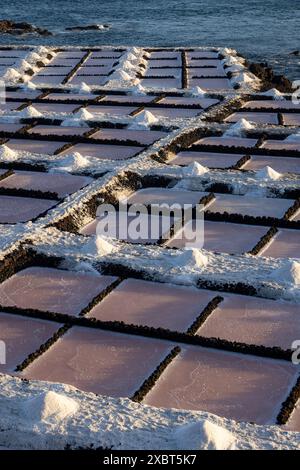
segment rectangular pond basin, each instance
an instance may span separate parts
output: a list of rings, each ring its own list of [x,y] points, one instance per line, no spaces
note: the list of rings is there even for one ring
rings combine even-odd
[[[107,235],[113,238],[130,243],[145,244],[156,243],[158,239],[168,233],[172,224],[174,219],[171,217],[163,217],[158,215],[138,214],[123,213],[124,218],[122,218],[122,212],[120,217],[116,217],[114,213],[102,218],[97,218],[83,227],[80,231],[81,234],[89,236],[97,234],[100,235]]]
[[[260,252],[260,256],[278,258],[300,258],[300,230],[279,229],[278,233],[275,236],[267,246]]]
[[[190,87],[196,87],[196,86],[201,88],[204,90],[216,91],[221,90],[232,90],[232,86],[230,82],[227,78],[192,78],[188,80],[189,86]]]
[[[102,114],[110,116],[127,116],[131,113],[136,110],[136,107],[132,106],[117,106],[101,105],[99,102],[99,105],[91,105],[86,108],[89,113],[97,115],[98,114]]]
[[[193,191],[177,190],[173,190],[166,188],[155,188],[148,188],[142,189],[132,194],[128,199],[128,204],[143,204],[147,205],[154,204],[161,204],[165,203],[170,204],[178,204],[180,208],[184,204],[190,204],[193,206],[199,203],[202,197],[208,193],[203,192]]]
[[[214,146],[235,147],[244,147],[245,149],[250,148],[255,146],[257,142],[257,139],[247,138],[232,137],[220,136],[212,136],[210,137],[206,137],[199,140],[194,143],[194,145],[210,145]]]
[[[169,354],[173,346],[171,343],[165,341],[130,335],[110,332],[97,329],[77,327],[73,327],[46,352],[31,364],[22,374],[27,378],[67,383],[85,391],[113,397],[131,397],[141,386],[157,367],[162,360]]]
[[[258,242],[262,236],[266,234],[268,228],[264,227],[221,222],[206,221],[204,223],[204,246],[199,233],[197,234],[195,221],[191,221],[186,224],[182,230],[179,230],[169,242],[167,242],[167,246],[171,247],[180,248],[190,245],[201,248],[203,247],[206,250],[224,253],[239,254],[245,253],[251,250]]]
[[[186,96],[168,96],[163,98],[158,102],[161,104],[167,105],[186,106],[198,106],[201,108],[205,109],[215,104],[219,103],[219,100],[210,98],[184,97]]]
[[[269,166],[276,171],[280,173],[293,173],[300,174],[300,159],[291,157],[281,156],[274,156],[252,155],[250,160],[246,162],[242,169],[249,170],[254,170],[256,171]]]
[[[37,125],[27,131],[27,133],[40,135],[47,136],[82,136],[90,130],[89,128],[85,127],[62,126],[46,125]]]
[[[0,312],[0,321],[1,341],[5,341],[6,351],[6,364],[0,364],[0,372],[3,373],[13,372],[17,365],[21,364],[26,359],[28,355],[33,353],[44,343],[53,336],[53,335],[62,325],[58,323],[31,318],[19,315],[8,314],[4,312]]]
[[[5,145],[9,147],[10,149],[18,151],[28,152],[42,154],[52,155],[60,148],[64,146],[67,142],[44,141],[25,139],[10,139]]]
[[[60,197],[64,197],[79,190],[93,181],[93,179],[88,177],[58,173],[35,172],[27,171],[15,171],[14,174],[0,181],[0,188],[21,189],[46,192],[51,192],[56,193]]]
[[[276,112],[272,113],[256,112],[236,112],[228,116],[224,121],[226,122],[235,123],[242,119],[259,124],[266,124],[278,125],[279,123],[278,119],[278,115]]]
[[[181,118],[191,118],[201,114],[202,110],[200,109],[193,109],[174,107],[167,108],[151,107],[147,107],[146,110],[150,112],[156,117],[159,118],[168,118],[172,119]]]
[[[32,198],[28,197],[24,197],[8,196],[0,195],[0,224],[9,224],[22,223],[27,222],[39,216],[57,204],[57,201],[52,200]]]
[[[110,129],[102,128],[89,137],[92,139],[107,140],[117,140],[121,142],[129,140],[140,143],[142,145],[150,145],[156,141],[166,136],[168,134],[160,131],[142,130],[118,129]]]
[[[59,155],[67,155],[71,153],[77,152],[84,156],[89,156],[101,159],[121,160],[133,157],[144,150],[144,147],[131,146],[123,145],[125,146],[120,145],[90,144],[77,144],[66,150]]]
[[[110,286],[117,278],[110,276],[106,276],[83,273],[43,267],[29,267],[15,274],[0,285],[0,304],[4,307],[13,306],[24,309],[36,309],[42,311],[47,311],[66,314],[74,316],[78,315],[94,298]]]
[[[271,150],[284,150],[295,151],[299,152],[300,150],[300,142],[298,141],[277,140],[268,139],[261,146],[261,148],[263,148]]]
[[[295,337],[299,337],[300,331],[300,327],[299,306],[290,302],[284,301],[277,301],[241,295],[221,294],[225,298],[212,313],[198,330],[200,336],[220,338],[229,341],[268,347],[279,347],[285,350],[290,349]]]
[[[93,317],[105,321],[121,321],[128,324],[142,325],[157,328],[165,328],[174,331],[184,332],[190,327],[210,301],[215,297],[215,292],[189,287],[177,286],[169,284],[145,281],[134,279],[126,279],[103,300],[98,304],[89,312],[88,317]]]
[[[209,211],[216,213],[222,213],[226,212],[229,214],[238,214],[256,217],[272,217],[280,219],[284,216],[285,212],[293,205],[294,201],[289,199],[265,198],[227,194],[216,194],[216,198],[209,207]]]
[[[195,162],[199,163],[204,166],[210,168],[221,168],[219,169],[229,168],[235,165],[243,156],[242,154],[230,154],[224,153],[204,152],[192,151],[188,150],[179,152],[173,159],[168,162],[172,165],[174,164],[184,166],[190,165],[191,163]]]
[[[142,403],[158,407],[205,411],[237,421],[248,421],[260,424],[275,424],[282,402],[286,399],[298,376],[298,368],[287,362],[244,355],[191,346],[184,346],[182,351],[168,367],[148,394]]]

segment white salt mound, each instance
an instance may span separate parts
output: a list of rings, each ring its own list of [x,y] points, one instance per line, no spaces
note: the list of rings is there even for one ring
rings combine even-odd
[[[197,86],[196,86],[192,88],[189,93],[192,96],[199,97],[203,97],[207,94],[206,93],[201,87]]]
[[[282,174],[276,171],[269,166],[267,166],[263,168],[256,172],[256,178],[262,180],[277,180],[282,177]]]
[[[3,144],[4,145],[0,145],[0,158],[5,160],[12,161],[16,159],[18,155],[17,152],[11,149],[5,145]]]
[[[73,115],[74,118],[85,120],[90,120],[94,118],[94,115],[88,111],[84,108],[82,108],[79,110],[74,114]]]
[[[132,62],[138,60],[137,56],[130,52],[127,54],[127,60]]]
[[[224,65],[231,66],[235,64],[237,64],[241,62],[235,57],[228,57],[223,59],[222,59],[221,63]]]
[[[97,253],[98,254],[102,256],[104,256],[114,252],[115,250],[116,252],[116,246],[114,246],[111,242],[111,240],[104,236],[97,235],[95,239],[95,242]]]
[[[36,53],[41,56],[44,56],[48,54],[49,53],[51,53],[51,49],[48,48],[44,46],[40,46],[36,49]]]
[[[117,70],[116,73],[115,71],[111,77],[112,80],[127,81],[131,80],[133,77],[123,70]]]
[[[126,70],[135,70],[135,66],[129,61],[127,59],[123,64],[123,69]]]
[[[159,121],[150,111],[144,110],[142,112],[135,116],[134,121],[133,123],[128,126],[128,128],[133,129],[143,128],[147,128],[152,125],[157,123]]]
[[[59,422],[74,415],[79,409],[79,404],[75,400],[64,395],[62,395],[52,391],[48,391],[26,401],[23,406],[23,409],[28,419],[37,422]]]
[[[175,261],[177,266],[189,266],[193,268],[202,268],[208,265],[208,258],[204,255],[203,254],[200,249],[194,248],[185,248],[182,254],[176,256],[176,260]]]
[[[146,95],[146,92],[143,86],[141,85],[139,79],[137,85],[133,87],[130,89],[130,93],[133,95]]]
[[[182,449],[193,450],[236,450],[236,437],[224,428],[215,424],[208,420],[204,420],[202,421],[180,426],[175,432],[175,436],[178,448]]]
[[[243,85],[253,82],[254,78],[248,73],[242,72],[238,74],[232,78],[232,82],[236,84]]]
[[[89,162],[88,161],[87,159],[78,152],[75,152],[69,156],[69,159],[73,160],[73,166],[75,166],[77,168],[81,168],[87,166]]]
[[[197,162],[192,162],[191,164],[184,168],[182,170],[183,175],[187,177],[200,176],[208,172],[210,170],[204,166],[203,166]]]
[[[29,69],[32,67],[31,64],[28,63],[25,59],[21,59],[18,63],[18,67],[22,69],[22,71]]]
[[[42,115],[34,106],[30,105],[19,112],[19,116],[23,118],[32,117],[41,117]]]
[[[29,81],[25,83],[21,86],[23,90],[35,90],[37,88],[35,84]]]
[[[3,79],[7,81],[13,81],[11,82],[18,80],[22,76],[16,69],[12,68],[8,68],[6,72],[3,76]]]
[[[246,68],[241,64],[239,63],[235,63],[231,65],[226,69],[226,72],[230,72],[234,73],[236,72],[240,72]]]
[[[67,171],[72,172],[78,171],[83,168],[89,165],[89,160],[78,152],[74,152],[65,156],[63,159],[56,163],[56,169],[60,171]]]
[[[89,273],[91,273],[97,276],[101,276],[99,272],[89,263],[82,261],[83,262],[79,262],[75,267],[74,270],[78,272]]]
[[[34,63],[40,60],[41,60],[41,56],[35,52],[33,52],[29,53],[26,57],[26,61],[29,63],[33,62]]]
[[[90,93],[91,91],[91,87],[89,86],[84,82],[82,82],[80,86],[81,87],[78,87],[75,91],[75,93],[81,93],[79,94]]]
[[[277,281],[284,282],[291,284],[295,286],[299,286],[300,284],[300,262],[297,261],[287,260],[286,261],[282,267],[278,269],[273,273],[272,278]]]
[[[245,132],[254,128],[255,126],[245,119],[243,118],[239,120],[235,123],[236,124],[231,125],[229,129],[225,132],[223,136],[226,137],[242,137],[245,133]]]
[[[261,95],[271,97],[276,100],[283,100],[285,99],[283,94],[275,88],[272,88],[265,92],[261,93]]]
[[[137,47],[133,47],[132,49],[132,53],[135,55],[140,55],[143,51],[143,49]],[[146,52],[143,54],[150,57],[150,55]]]

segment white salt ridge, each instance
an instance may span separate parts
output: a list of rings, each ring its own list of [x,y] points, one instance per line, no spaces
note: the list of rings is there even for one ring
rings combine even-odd
[[[111,76],[111,80],[121,81],[128,81],[132,80],[133,76],[129,75],[128,73],[123,70],[116,70]]]
[[[0,145],[0,158],[3,160],[9,161],[13,161],[17,159],[18,157],[18,153],[15,151],[11,149],[4,144],[2,145]]]
[[[285,98],[283,94],[278,90],[276,88],[272,88],[265,92],[261,93],[262,96],[272,97],[275,100],[284,100]]]
[[[26,57],[26,61],[29,63],[35,63],[40,60],[41,60],[41,56],[35,52],[30,52]]]
[[[150,57],[150,54],[146,53],[148,52],[143,51],[143,49],[142,48],[134,47],[133,47],[131,51],[135,56],[140,55],[144,55],[148,57]]]
[[[84,82],[83,81],[79,87],[74,89],[75,94],[76,93],[83,94],[87,93],[87,94],[91,93],[91,87],[89,86]]]
[[[183,176],[188,177],[200,176],[208,172],[210,170],[204,166],[203,166],[197,162],[192,162],[191,164],[186,167],[183,168],[182,171]]]
[[[206,419],[205,419],[198,422],[185,424],[177,428],[175,432],[175,437],[179,447],[189,450],[236,450],[236,444],[237,440],[235,436],[225,428],[218,425]]]
[[[159,121],[150,111],[144,110],[143,111],[134,117],[134,122],[128,126],[129,129],[133,129],[148,128],[152,125],[158,123]]]
[[[227,57],[221,60],[221,62],[223,65],[230,66],[240,63],[240,62],[236,57],[230,56],[231,57]]]
[[[79,409],[79,404],[73,399],[61,394],[59,394],[53,391],[49,391],[38,395],[25,401],[23,406],[23,410],[28,419],[37,423],[44,422],[48,423],[51,422],[58,423],[74,415]]]
[[[31,68],[32,70],[32,64],[30,64],[24,59],[22,59],[16,64],[17,66],[22,72],[27,70]]]
[[[23,118],[36,117],[41,117],[42,115],[42,113],[37,110],[33,105],[31,105],[18,112],[18,116]]]
[[[112,244],[111,239],[108,238],[108,237],[97,235],[90,243],[95,245],[95,247],[97,254],[101,256],[105,256],[117,251],[117,247],[116,246]]]
[[[21,73],[14,68],[8,68],[5,74],[3,75],[3,79],[9,82],[15,82],[21,78],[22,77]]]
[[[300,284],[300,262],[292,260],[286,260],[286,261],[282,267],[278,269],[273,273],[272,278],[277,281],[283,282],[288,284],[292,284],[294,286],[299,286]]]
[[[79,272],[88,273],[95,274],[93,275],[101,276],[100,274],[90,263],[82,261],[82,262],[77,263],[75,267],[72,270]]]
[[[38,48],[37,46],[36,52],[38,55],[42,56],[49,55],[47,54],[52,53],[52,50],[51,49],[44,46],[39,46]]]
[[[134,86],[129,89],[130,93],[133,95],[142,96],[146,95],[146,92],[143,86],[141,85],[139,79],[137,85]]]
[[[202,253],[200,249],[194,248],[184,248],[182,252],[178,255],[177,255],[173,261],[174,261],[177,266],[189,267],[194,268],[202,268],[208,265],[208,258]]]
[[[228,48],[224,47],[226,48],[221,48],[219,52],[221,54],[225,56],[227,56],[225,55],[232,56],[233,58],[233,54],[236,54],[236,50],[235,50],[231,48]]]
[[[244,118],[238,120],[235,124],[231,125],[229,129],[222,135],[225,137],[243,137],[247,131],[255,128],[255,126]]]
[[[245,65],[244,67],[243,65],[239,63],[235,63],[235,64],[229,66],[226,70],[226,72],[233,72],[231,73],[239,72],[245,69]]]
[[[199,97],[204,97],[206,96],[206,92],[200,87],[198,86],[194,86],[196,87],[191,88],[188,94],[192,96]]]
[[[257,179],[264,180],[273,181],[277,180],[282,177],[282,174],[276,171],[269,166],[267,166],[257,171],[255,175]]]
[[[135,70],[136,68],[130,61],[126,60],[123,64],[123,68],[125,71],[130,70]]]
[[[242,88],[259,81],[256,77],[248,72],[241,72],[231,78],[231,82],[235,85],[239,85]]]
[[[32,380],[24,387],[24,382],[18,377],[0,374],[0,426],[3,432],[0,433],[0,447],[20,449],[63,449],[72,442],[73,448],[94,446],[111,447],[118,450],[135,449],[164,450],[196,450],[203,447],[229,447],[241,449],[295,450],[300,448],[300,433],[286,431],[282,426],[260,426],[243,422],[239,423],[229,419],[221,418],[206,412],[157,408],[136,403],[126,398],[113,398],[80,391],[71,386]],[[48,393],[51,390],[57,394],[74,400],[81,405],[76,412],[62,420],[38,423],[30,419],[24,411],[24,402]],[[235,445],[231,436],[237,436]],[[208,420],[210,424],[203,424]],[[211,427],[214,422],[216,427]]]
[[[137,56],[135,55],[131,52],[130,51],[127,55],[127,60],[132,62],[138,60]]]
[[[24,90],[36,90],[36,88],[37,88],[35,84],[30,81],[26,81],[28,82],[22,84],[21,87]]]

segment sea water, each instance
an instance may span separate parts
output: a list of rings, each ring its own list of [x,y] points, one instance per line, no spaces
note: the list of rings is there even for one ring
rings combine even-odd
[[[283,73],[293,79],[300,78],[300,56],[289,55],[289,53],[300,48],[299,34],[300,16],[300,0],[137,0],[10,0],[0,0],[0,18],[18,21],[26,21],[48,29],[55,34],[51,37],[42,37],[30,36],[20,37],[5,35],[0,35],[0,44],[13,44],[86,45],[96,46],[107,45],[188,46],[225,46],[234,48],[251,60],[256,61],[267,61],[279,73]],[[112,26],[109,30],[81,32],[66,32],[65,27],[107,23]]]

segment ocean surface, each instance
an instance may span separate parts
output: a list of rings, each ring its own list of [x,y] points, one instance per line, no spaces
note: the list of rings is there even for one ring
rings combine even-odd
[[[292,51],[300,49],[299,33],[300,29],[300,0],[141,0],[9,0],[0,0],[0,19],[10,19],[18,21],[26,21],[53,31],[54,36],[47,38],[31,36],[20,37],[0,35],[0,44],[90,45],[94,46],[111,45],[184,46],[222,46],[233,47],[248,58],[255,61],[267,61],[277,72],[286,74],[291,79],[300,79],[300,56],[288,55]],[[101,24],[107,23],[112,26],[109,31],[75,32],[66,32],[65,27],[96,23]]]

